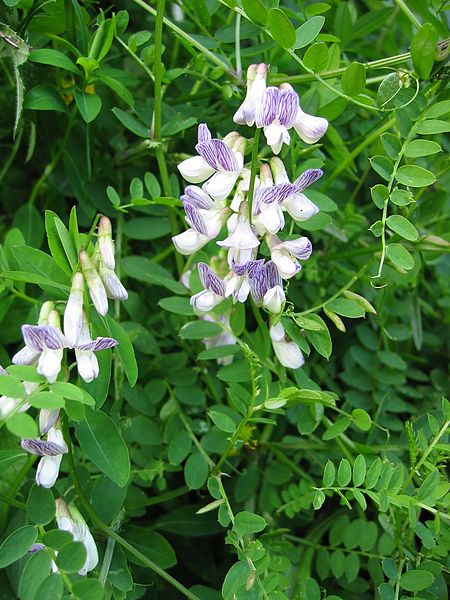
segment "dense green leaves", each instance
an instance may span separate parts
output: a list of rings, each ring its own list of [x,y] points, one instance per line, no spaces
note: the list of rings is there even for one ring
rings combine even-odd
[[[104,473],[114,481],[121,487],[127,483],[130,473],[130,465],[128,449],[115,424],[106,414],[100,411],[96,412],[87,410],[85,419],[76,425],[77,436],[81,447],[92,462]]]

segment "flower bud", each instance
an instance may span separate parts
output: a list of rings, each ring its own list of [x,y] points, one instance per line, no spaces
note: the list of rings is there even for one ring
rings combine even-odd
[[[218,304],[224,300],[224,297],[217,294],[210,290],[205,290],[194,295],[190,299],[190,303],[193,307],[195,314],[201,314],[206,313],[212,311]]]
[[[286,300],[285,293],[282,287],[277,285],[268,290],[265,294],[263,300],[263,307],[271,313],[276,315],[282,312],[283,307]]]
[[[99,249],[102,261],[108,269],[114,270],[115,266],[115,255],[114,243],[112,237],[112,228],[110,219],[106,216],[102,216],[99,222],[98,233],[97,237]]]
[[[294,124],[294,128],[301,139],[308,144],[314,144],[326,133],[328,126],[328,122],[325,118],[313,116],[306,113],[299,106],[297,112]]]
[[[272,325],[269,331],[275,353],[278,359],[282,365],[288,368],[296,369],[300,367],[304,364],[304,359],[300,349],[295,342],[286,340],[285,331],[280,321],[277,325]]]
[[[266,86],[266,82],[268,69],[268,65],[263,63],[259,64],[250,65],[247,71],[247,90],[245,99],[233,117],[234,122],[241,125],[253,126],[255,121],[256,112],[262,100]]]
[[[109,268],[100,261],[99,270],[99,274],[102,281],[104,285],[108,298],[121,301],[128,299],[128,293],[127,291],[113,270]]]
[[[38,321],[38,325],[45,325],[49,324],[48,317],[51,311],[55,310],[55,306],[54,302],[50,301],[47,301],[43,303],[43,304],[40,311]]]
[[[105,288],[90,258],[85,250],[81,250],[79,256],[80,263],[82,268],[83,274],[87,283],[91,299],[97,311],[101,316],[105,316],[108,311],[108,301]]]
[[[84,278],[82,272],[77,272],[73,275],[71,290],[64,314],[64,334],[70,347],[74,347],[76,344],[81,331],[83,304]]]
[[[81,575],[85,575],[96,567],[98,563],[98,553],[96,545],[92,535],[83,517],[73,504],[68,507],[63,499],[56,499],[56,519],[59,529],[71,532],[75,542],[79,541],[84,544],[87,553],[86,560],[83,566],[78,572]]]

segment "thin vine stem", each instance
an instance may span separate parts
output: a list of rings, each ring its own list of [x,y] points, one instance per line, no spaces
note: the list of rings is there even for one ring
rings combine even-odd
[[[155,25],[155,40],[154,81],[154,103],[153,126],[153,139],[157,144],[155,150],[158,165],[165,196],[171,196],[171,189],[169,175],[162,140],[161,130],[162,120],[162,80],[163,76],[162,51],[162,40],[164,20],[165,0],[157,0],[157,7]],[[176,208],[170,206],[168,210],[172,236],[179,234],[179,227]],[[181,254],[177,253],[175,255],[177,270],[179,277],[183,272],[184,266],[184,262]]]
[[[74,462],[72,446],[67,420],[63,426],[65,433],[64,437],[68,447],[68,456],[69,473],[75,490],[82,505],[94,524],[108,536],[114,540],[128,552],[141,561],[146,566],[170,584],[182,594],[190,600],[201,600],[166,571],[160,567],[137,549],[114,530],[105,523],[101,519],[92,508],[83,491],[79,482]]]

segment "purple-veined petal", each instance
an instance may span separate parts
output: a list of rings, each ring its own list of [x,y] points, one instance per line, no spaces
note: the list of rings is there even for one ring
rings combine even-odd
[[[218,170],[218,163],[216,154],[214,146],[211,142],[201,142],[196,145],[195,148],[200,157],[207,163],[209,167],[216,171]]]
[[[39,429],[42,436],[48,433],[50,429],[54,426],[58,419],[60,411],[60,409],[51,410],[49,409],[41,409],[39,413]]]
[[[219,170],[221,169],[228,172],[234,172],[240,170],[240,166],[239,165],[235,154],[227,144],[222,141],[217,139],[212,139],[211,143],[216,159],[216,163],[218,166]]]
[[[47,326],[39,326],[39,332],[41,337],[41,341],[43,346],[51,350],[58,350],[67,347],[67,341],[62,333],[58,328],[49,325]]]
[[[263,297],[267,290],[267,279],[265,266],[262,262],[258,261],[253,261],[257,264],[249,270],[249,274],[250,292],[255,303],[259,306],[262,304]]]
[[[34,364],[39,357],[40,353],[34,350],[28,346],[25,346],[12,357],[12,363],[16,365],[22,365],[29,366]]]
[[[28,553],[33,554],[39,551],[44,549],[46,547],[45,544],[41,543],[35,543],[29,548]]]
[[[189,203],[199,208],[206,209],[212,208],[214,203],[211,197],[203,191],[200,187],[194,185],[190,185],[186,187],[184,195],[181,196],[181,201],[184,203],[182,204]]]
[[[307,260],[311,256],[312,250],[312,245],[310,241],[307,237],[303,236],[297,239],[286,241],[282,244],[292,255],[301,260]]]
[[[200,279],[204,287],[212,291],[216,294],[224,297],[225,293],[225,287],[224,283],[212,270],[206,263],[200,262],[202,263],[198,263],[198,270]]]
[[[266,264],[266,269],[267,285],[269,289],[273,287],[278,286],[282,287],[282,279],[274,262],[269,260]]]
[[[187,223],[197,231],[203,235],[207,235],[206,225],[202,216],[198,208],[193,205],[187,202],[184,206],[186,217]]]
[[[27,346],[36,352],[42,352],[43,348],[43,345],[41,337],[40,327],[31,325],[23,325],[21,329],[22,329],[22,333],[26,346]]]
[[[98,351],[112,348],[118,345],[119,342],[113,338],[107,337],[97,337],[96,339],[89,343],[78,347],[79,350],[86,351],[90,350],[94,351]]]
[[[208,127],[205,123],[200,123],[198,127],[198,141],[199,143],[203,142],[207,142],[211,141],[212,137],[210,131]]]
[[[297,193],[301,192],[318,180],[323,174],[323,171],[320,169],[308,169],[297,178],[293,185]]]
[[[67,453],[67,448],[55,442],[50,441],[46,441],[38,439],[30,439],[26,438],[21,440],[21,447],[25,450],[32,454],[39,456],[56,456],[62,454]]]
[[[277,115],[278,121],[288,129],[292,127],[296,118],[299,105],[299,98],[296,92],[289,86],[290,89],[281,89],[279,94]]]
[[[270,86],[265,89],[260,106],[259,107],[256,112],[256,127],[260,128],[268,126],[275,120],[277,112],[279,89],[273,86]]]
[[[308,144],[314,144],[326,133],[328,126],[328,122],[325,118],[313,116],[303,112],[299,106],[294,124],[294,128],[301,139]]]

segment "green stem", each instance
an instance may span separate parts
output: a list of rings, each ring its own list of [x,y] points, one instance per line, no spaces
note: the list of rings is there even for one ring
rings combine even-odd
[[[93,523],[107,535],[114,540],[127,551],[162,578],[170,584],[187,598],[191,600],[200,600],[196,595],[191,592],[173,577],[137,549],[123,538],[115,531],[101,520],[92,508],[81,487],[76,472],[71,441],[67,423],[64,424],[65,434],[65,439],[68,446],[68,454],[69,472],[75,489],[80,501]]]
[[[255,184],[259,163],[258,159],[259,143],[261,129],[257,128],[254,135],[252,151],[251,160],[251,174],[250,178],[248,196],[249,218],[250,222],[252,222],[253,212],[253,200],[254,194]]]
[[[5,496],[5,500],[6,505],[3,509],[0,519],[1,519],[1,529],[3,530],[6,523],[8,519],[9,507],[11,505],[13,505],[13,501],[17,492],[20,488],[20,487],[24,482],[26,475],[33,465],[37,458],[36,456],[29,456],[27,460],[21,469],[20,469],[9,488]]]
[[[148,68],[146,64],[139,57],[136,53],[132,51],[126,43],[120,38],[117,36],[115,38],[122,47],[133,59],[144,71],[153,82],[155,81],[154,75],[150,68]]]
[[[180,38],[188,43],[199,51],[214,64],[222,68],[226,72],[229,77],[236,79],[236,75],[225,61],[221,60],[218,56],[209,50],[200,42],[192,37],[168,19],[163,17],[164,24],[176,34]],[[142,8],[147,12],[158,18],[158,11],[159,13],[158,5],[156,10],[150,6],[143,0],[131,0]]]
[[[411,54],[408,52],[402,54],[364,63],[365,70],[375,70],[403,63],[411,59]],[[271,78],[272,84],[277,84],[285,82],[294,83],[308,83],[317,80],[314,74],[306,73],[308,74],[292,75],[294,76],[284,75],[275,75]],[[343,74],[347,67],[344,67],[320,73],[320,77],[323,79],[333,79]]]
[[[161,129],[162,117],[162,80],[163,76],[162,51],[162,41],[165,5],[165,0],[157,0],[157,5],[155,25],[155,51],[154,70],[154,106],[153,139],[157,144],[155,151],[164,191],[166,196],[171,196],[171,191],[170,182],[164,150],[162,143]],[[170,206],[168,209],[172,236],[179,234],[179,228],[176,209]],[[184,268],[184,262],[182,256],[177,252],[175,254],[178,276],[182,275]],[[140,4],[140,0],[133,0],[136,2]]]
[[[3,179],[14,159],[20,147],[23,134],[24,128],[22,125],[18,130],[13,146],[7,158],[3,161],[3,165],[0,171],[0,184]]]
[[[236,65],[236,73],[238,78],[241,79],[242,77],[242,64],[241,60],[240,39],[240,35],[241,15],[237,13],[236,17],[235,32],[235,43]]]
[[[407,17],[413,25],[415,27],[418,29],[422,28],[421,27],[421,23],[420,22],[407,5],[404,1],[405,0],[395,0],[395,1],[397,5]]]

